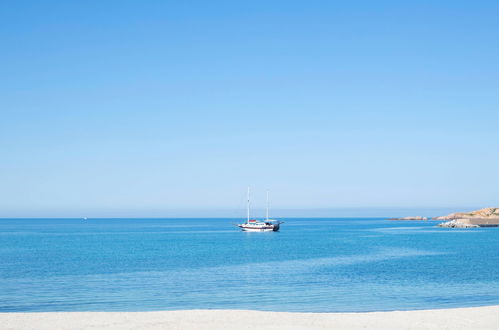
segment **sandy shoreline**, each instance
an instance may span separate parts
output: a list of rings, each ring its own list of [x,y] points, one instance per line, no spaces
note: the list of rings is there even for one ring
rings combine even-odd
[[[357,313],[302,313],[268,312],[236,310],[200,310],[178,311],[140,312],[65,312],[43,313],[0,313],[0,329],[86,329],[90,328],[105,329],[180,329],[184,330],[205,329],[273,329],[277,330],[298,329],[472,329],[499,329],[499,306],[483,307],[433,310]]]

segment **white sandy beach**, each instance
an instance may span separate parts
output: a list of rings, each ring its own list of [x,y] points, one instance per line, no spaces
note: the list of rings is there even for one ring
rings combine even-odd
[[[213,329],[271,329],[276,330],[299,329],[475,329],[499,329],[499,306],[434,310],[361,313],[301,313],[267,312],[236,310],[201,310],[179,311],[141,312],[66,312],[44,313],[0,313],[0,329],[87,329],[91,328],[102,329],[180,329],[184,330]]]

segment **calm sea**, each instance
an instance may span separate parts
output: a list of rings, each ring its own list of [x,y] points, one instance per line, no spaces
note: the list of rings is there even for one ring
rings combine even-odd
[[[463,229],[437,229],[434,222],[395,222],[379,219],[286,219],[279,233],[245,233],[230,225],[238,220],[224,219],[61,219],[0,219],[0,312],[89,311],[140,311],[194,309],[253,309],[258,310],[314,312],[376,311],[463,307],[499,304],[499,228]]]

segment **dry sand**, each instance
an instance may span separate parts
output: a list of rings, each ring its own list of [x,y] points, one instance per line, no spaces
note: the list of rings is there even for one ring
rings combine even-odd
[[[201,310],[179,311],[143,312],[65,312],[43,313],[0,313],[0,329],[158,329],[180,329],[184,330],[213,329],[273,329],[277,330],[312,329],[473,329],[499,329],[499,306],[485,307],[437,310],[381,312],[367,313],[299,313],[267,312],[236,310]]]

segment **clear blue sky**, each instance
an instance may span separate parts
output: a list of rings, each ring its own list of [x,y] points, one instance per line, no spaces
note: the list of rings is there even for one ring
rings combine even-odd
[[[1,1],[0,6],[0,216],[121,216],[218,215],[228,209],[243,217],[246,185],[254,187],[255,207],[262,207],[265,189],[270,188],[274,207],[289,216],[295,210],[331,210],[329,215],[340,215],[334,209],[429,209],[499,206],[499,1],[76,1],[44,1]]]

